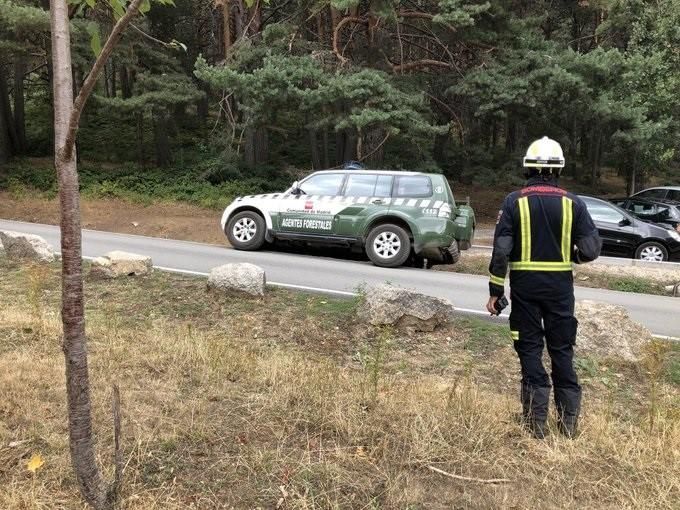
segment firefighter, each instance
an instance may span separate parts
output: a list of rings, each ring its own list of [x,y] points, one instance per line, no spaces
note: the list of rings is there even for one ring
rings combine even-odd
[[[550,381],[542,362],[544,339],[552,362],[551,374],[559,430],[570,439],[576,434],[581,402],[581,390],[573,364],[573,346],[576,340],[577,321],[574,315],[574,296],[572,264],[590,262],[599,256],[602,244],[597,230],[583,202],[578,197],[558,187],[558,178],[565,163],[561,146],[549,137],[543,137],[530,145],[523,160],[527,181],[525,187],[507,196],[497,218],[490,272],[488,311],[496,316],[500,313],[497,301],[504,297],[505,278],[509,268],[512,306],[510,316],[511,337],[520,361],[522,377],[520,396],[523,422],[536,438],[544,438],[550,398]]]

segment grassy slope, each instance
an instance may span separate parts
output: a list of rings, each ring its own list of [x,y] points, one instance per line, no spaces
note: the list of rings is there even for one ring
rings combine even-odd
[[[582,436],[571,442],[553,434],[545,443],[529,439],[514,420],[518,365],[505,328],[463,318],[437,333],[409,335],[371,329],[355,323],[356,302],[277,291],[260,300],[207,294],[202,280],[157,273],[149,278],[87,282],[87,304],[95,419],[103,463],[111,462],[110,387],[114,380],[122,386],[126,467],[125,508],[258,508],[347,508],[673,508],[679,496],[678,352],[665,350],[640,366],[582,357],[578,363],[586,393]],[[80,508],[68,456],[62,357],[59,343],[58,268],[32,268],[0,261],[0,458],[0,508]],[[495,485],[449,479],[426,469],[430,465],[464,476],[512,479],[512,483]],[[33,476],[25,470],[26,460],[40,452],[47,463]],[[27,442],[9,447],[11,441]]]

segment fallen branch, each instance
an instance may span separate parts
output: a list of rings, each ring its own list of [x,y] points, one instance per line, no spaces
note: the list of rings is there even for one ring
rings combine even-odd
[[[454,479],[473,482],[480,483],[488,483],[492,484],[499,483],[512,483],[513,481],[509,479],[502,478],[494,479],[484,479],[471,477],[467,477],[450,473],[447,472],[433,466],[427,466],[429,470]]]

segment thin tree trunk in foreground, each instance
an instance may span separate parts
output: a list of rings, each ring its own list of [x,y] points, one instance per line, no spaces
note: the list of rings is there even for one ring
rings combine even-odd
[[[104,508],[106,499],[103,480],[96,462],[92,431],[91,408],[85,327],[81,251],[81,239],[78,180],[75,152],[65,155],[64,151],[73,103],[73,90],[68,9],[65,0],[51,0],[50,10],[52,31],[53,79],[54,91],[55,165],[58,179],[61,217],[62,295],[63,350],[65,354],[70,448],[72,461],[82,495],[89,504],[96,508]]]
[[[114,390],[114,426],[116,438],[116,477],[110,489],[105,482],[96,461],[92,428],[91,405],[84,309],[79,191],[75,143],[81,113],[94,86],[123,31],[137,13],[142,0],[134,0],[123,17],[118,20],[80,91],[74,104],[68,9],[67,0],[50,0],[55,146],[55,166],[59,183],[62,268],[62,315],[70,446],[72,462],[81,493],[88,504],[97,510],[112,509],[119,494],[122,465],[119,446],[120,424],[117,389]]]

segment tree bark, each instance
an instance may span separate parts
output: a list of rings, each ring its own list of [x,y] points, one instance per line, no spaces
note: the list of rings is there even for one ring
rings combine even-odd
[[[323,160],[324,168],[330,168],[329,142],[329,138],[328,129],[324,127],[323,132]]]
[[[142,110],[136,114],[137,122],[137,142],[138,160],[140,167],[144,168],[145,164],[144,141],[144,114]]]
[[[156,158],[156,164],[161,167],[167,167],[171,162],[171,152],[168,134],[168,120],[166,112],[159,108],[155,108],[152,113],[153,121],[154,142]]]
[[[121,91],[121,95],[123,99],[129,99],[132,95],[132,90],[130,77],[126,66],[121,64],[119,74],[119,78]]]
[[[51,20],[54,97],[55,162],[58,178],[61,216],[62,294],[63,349],[65,357],[70,448],[71,456],[81,493],[86,501],[95,508],[105,508],[107,497],[102,477],[96,461],[92,430],[90,393],[85,328],[82,272],[80,216],[78,177],[74,150],[68,156],[64,152],[73,104],[73,91],[68,8],[65,0],[51,0],[50,5]]]
[[[7,76],[4,66],[0,66],[0,116],[4,118],[1,122],[4,127],[4,131],[5,135],[0,135],[1,136],[6,136],[9,140],[9,151],[11,155],[17,154],[18,140],[13,117],[7,84]]]
[[[97,510],[113,509],[118,497],[122,472],[122,458],[119,446],[120,416],[116,404],[118,392],[114,392],[114,425],[116,440],[116,473],[113,485],[109,488],[104,481],[96,460],[92,427],[90,390],[86,338],[82,270],[82,248],[78,178],[75,145],[76,136],[83,108],[110,55],[122,32],[137,13],[142,0],[132,0],[126,12],[116,23],[74,103],[73,76],[71,57],[69,9],[66,0],[50,0],[51,49],[53,69],[54,134],[55,164],[59,187],[62,270],[62,317],[70,449],[72,462],[81,494],[87,503]]]
[[[24,79],[26,72],[26,62],[24,58],[18,57],[15,63],[14,70],[14,117],[15,129],[17,137],[17,144],[16,151],[20,154],[25,154],[27,147],[25,125],[25,100]]]
[[[317,135],[317,131],[313,128],[308,128],[308,131],[310,147],[312,164],[312,168],[315,170],[320,169],[322,166]]]

